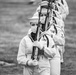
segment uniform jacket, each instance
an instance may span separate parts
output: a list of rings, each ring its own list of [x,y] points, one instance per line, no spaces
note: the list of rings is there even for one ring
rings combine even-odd
[[[18,63],[26,66],[26,62],[31,59],[32,50],[33,44],[33,43],[29,37],[29,35],[26,35],[21,41],[19,47],[19,51],[18,52],[17,59]],[[51,39],[53,38],[49,38],[49,42],[50,40],[49,45],[47,48],[47,43],[45,42],[47,42],[45,38],[42,37],[40,41],[41,45],[45,46],[44,47],[44,54],[42,59],[42,56],[40,56],[40,60],[38,61],[39,65],[39,67],[50,67],[49,61],[48,58],[53,58],[57,53],[57,49],[55,47],[51,47],[54,45],[54,41]],[[50,36],[49,35],[49,37],[50,37]]]
[[[61,14],[64,21],[66,17],[69,13],[69,10],[66,0],[59,0],[61,1],[57,1],[55,5],[57,6],[58,10],[58,11],[60,14],[60,16]]]

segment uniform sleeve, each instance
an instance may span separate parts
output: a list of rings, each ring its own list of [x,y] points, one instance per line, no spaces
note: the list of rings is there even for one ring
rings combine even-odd
[[[58,34],[60,35],[54,35],[54,37],[53,38],[56,45],[63,46],[65,43],[65,38],[63,38],[63,34]]]
[[[61,2],[61,6],[62,16],[65,21],[67,15],[69,14],[69,8],[67,3],[66,0],[62,0],[63,2],[62,4]]]
[[[20,43],[19,46],[19,48],[17,58],[18,64],[25,65],[27,64],[25,63],[29,60],[27,59],[25,54],[26,54],[27,47],[26,46],[26,42],[24,38],[23,38]]]
[[[44,55],[49,58],[53,58],[54,57],[56,53],[55,52],[55,48],[45,47],[44,48]]]
[[[63,31],[58,31],[58,33],[57,34],[53,36],[54,41],[56,45],[63,46],[65,44],[65,40],[64,33]]]
[[[61,0],[63,1],[63,5],[67,16],[69,13],[69,8],[67,3],[66,0]]]
[[[57,5],[58,9],[58,10],[60,13],[63,19],[64,20],[65,20],[67,15],[69,14],[69,10],[66,0],[60,0],[62,1],[58,1],[56,5]]]
[[[47,42],[47,39],[43,38],[42,40],[41,38],[40,44],[43,45],[44,54],[47,58],[51,58],[55,56],[56,52],[54,51],[56,51],[55,47],[52,46],[54,46],[54,42],[53,39],[49,39],[52,37],[48,37],[48,41],[50,42]],[[48,43],[48,47],[47,45]]]

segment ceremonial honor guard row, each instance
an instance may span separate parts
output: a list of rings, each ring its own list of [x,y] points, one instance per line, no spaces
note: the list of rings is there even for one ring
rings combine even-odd
[[[64,51],[65,41],[65,31],[64,27],[65,27],[64,21],[66,18],[66,17],[69,13],[69,11],[67,3],[65,0],[42,0],[42,1],[37,9],[34,14],[32,18],[30,18],[30,24],[31,26],[26,36],[24,37],[23,38],[20,43],[19,48],[18,54],[17,56],[17,60],[19,64],[23,65],[23,75],[60,75],[61,69],[61,62],[63,62],[63,54],[65,50]]]

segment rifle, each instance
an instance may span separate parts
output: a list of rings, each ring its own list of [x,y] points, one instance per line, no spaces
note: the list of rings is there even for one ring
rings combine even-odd
[[[47,7],[42,5],[40,8],[39,17],[37,29],[35,38],[35,42],[36,40],[39,41],[41,33],[42,23],[41,25],[40,17],[42,13],[41,13],[43,8],[47,8],[47,12],[45,20],[45,24],[44,27],[45,27],[44,31],[47,30],[47,23],[49,22],[47,22],[49,18],[49,10],[52,9],[50,5],[50,1],[52,3],[53,0],[48,0],[48,2]],[[40,58],[38,58],[40,51],[39,53],[39,48],[38,48],[34,46],[33,45],[33,49],[31,59],[34,60],[38,60]],[[43,52],[42,53],[43,55]]]
[[[41,8],[44,9],[42,8],[47,9],[47,13],[44,15],[46,16],[45,21],[43,25],[43,31],[44,31],[48,30],[49,26],[49,22],[50,18],[49,19],[51,13],[51,19],[53,14],[52,11],[53,7],[52,3],[55,3],[55,0],[47,0],[47,2],[47,4],[46,5],[42,5]],[[46,0],[43,0],[45,1],[46,1]]]
[[[36,32],[35,41],[37,40],[38,42],[40,37],[41,31],[41,27],[40,16],[42,8],[40,8],[39,17],[37,28]],[[39,52],[39,48],[38,48],[34,46],[33,45],[33,49],[31,59],[34,60],[38,60],[39,59],[38,56],[39,53],[37,52]]]

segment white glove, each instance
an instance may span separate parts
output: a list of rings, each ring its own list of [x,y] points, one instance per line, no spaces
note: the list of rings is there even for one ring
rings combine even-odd
[[[38,48],[42,49],[43,47],[40,42],[36,41],[35,41],[33,45],[34,46],[38,47]]]
[[[38,65],[38,61],[36,60],[28,60],[28,63],[26,63],[30,66],[37,66]]]

